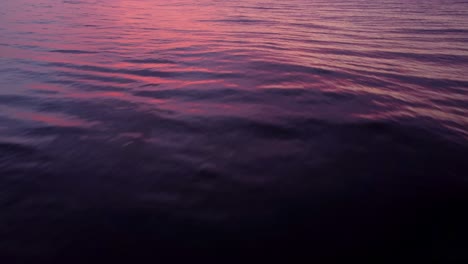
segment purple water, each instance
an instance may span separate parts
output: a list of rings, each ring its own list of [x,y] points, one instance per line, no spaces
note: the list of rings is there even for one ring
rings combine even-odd
[[[375,0],[288,0],[241,1],[213,0],[82,0],[3,0],[0,9],[0,261],[7,263],[113,263],[148,258],[154,261],[192,259],[250,262],[305,257],[320,264],[356,257],[394,263],[401,258],[449,263],[466,259],[466,218],[463,213],[468,197],[468,1],[457,0]]]

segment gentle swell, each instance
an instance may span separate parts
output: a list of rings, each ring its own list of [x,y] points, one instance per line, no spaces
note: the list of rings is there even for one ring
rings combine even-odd
[[[93,263],[105,258],[108,263],[136,263],[138,255],[164,264],[164,256],[171,260],[185,257],[195,264],[200,256],[217,259],[215,263],[225,263],[224,255],[244,264],[250,255],[258,257],[257,263],[275,262],[295,263],[295,257],[305,256],[312,263],[349,263],[349,255],[368,258],[376,252],[391,264],[407,259],[415,263],[449,263],[466,257],[466,228],[468,132],[468,1],[455,0],[262,0],[181,0],[163,1],[145,0],[123,1],[101,0],[2,0],[0,10],[0,262],[5,263]],[[346,261],[333,261],[341,255]]]

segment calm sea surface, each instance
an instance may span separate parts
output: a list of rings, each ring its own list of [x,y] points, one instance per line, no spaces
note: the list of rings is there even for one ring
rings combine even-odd
[[[215,258],[228,255],[290,258],[312,251],[311,259],[332,259],[347,256],[385,256],[389,252],[448,263],[466,258],[466,223],[461,214],[468,199],[468,1],[458,0],[238,0],[2,0],[0,10],[0,255],[10,260],[72,262],[68,257],[110,257],[113,261],[145,256],[174,258],[191,256]]]

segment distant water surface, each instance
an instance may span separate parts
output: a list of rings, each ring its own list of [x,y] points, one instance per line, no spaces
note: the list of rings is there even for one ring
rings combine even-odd
[[[241,0],[237,1],[217,0],[3,0],[0,9],[0,227],[0,256],[59,262],[70,256],[116,256],[113,252],[121,250],[120,259],[154,255],[170,257],[215,255],[210,249],[216,247],[221,256],[236,247],[244,254],[297,256],[304,245],[313,245],[319,258],[393,253],[410,253],[446,263],[463,258],[465,243],[459,240],[465,230],[461,213],[467,199],[468,147],[468,2],[459,0],[327,0]]]

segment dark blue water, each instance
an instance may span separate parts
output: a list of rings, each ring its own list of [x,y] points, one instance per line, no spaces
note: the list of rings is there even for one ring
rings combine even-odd
[[[222,0],[119,0],[3,0],[0,9],[0,263],[107,263],[200,261],[263,263],[271,261],[295,262],[302,258],[311,263],[339,263],[356,259],[384,263],[418,262],[453,263],[467,261],[468,236],[466,212],[468,195],[468,2],[457,0],[346,0],[257,0],[226,1]]]

